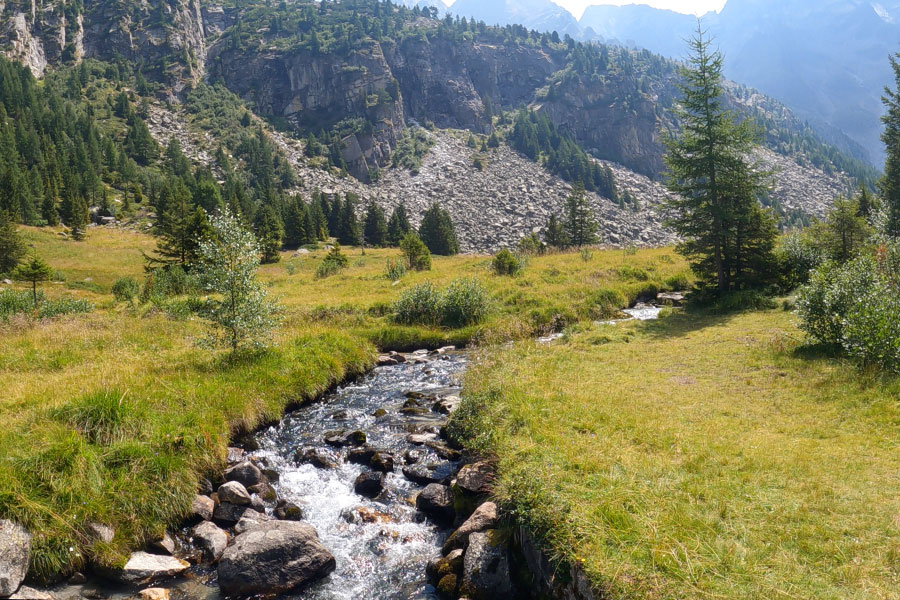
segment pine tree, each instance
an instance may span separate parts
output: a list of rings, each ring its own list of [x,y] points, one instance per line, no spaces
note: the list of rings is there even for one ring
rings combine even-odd
[[[358,220],[356,214],[354,196],[348,193],[344,198],[344,202],[340,204],[338,211],[338,224],[337,237],[339,242],[344,245],[360,245],[360,229]]]
[[[84,198],[79,195],[74,198],[71,207],[71,214],[66,224],[70,227],[72,238],[77,241],[85,240],[89,220],[89,212],[87,204]]]
[[[760,285],[774,275],[772,249],[776,232],[771,215],[760,206],[757,198],[766,188],[767,174],[752,167],[747,158],[758,136],[748,119],[740,122],[723,107],[722,54],[709,50],[709,42],[698,25],[697,35],[690,41],[691,56],[682,71],[684,82],[680,87],[683,96],[678,115],[683,127],[680,135],[666,139],[667,186],[675,195],[668,205],[673,214],[670,224],[683,240],[677,250],[688,258],[701,286],[714,288],[718,293]]]
[[[872,196],[868,188],[865,184],[860,184],[859,191],[857,196],[858,210],[858,215],[868,220],[870,217],[874,208]]]
[[[19,262],[26,252],[25,245],[19,233],[15,223],[7,212],[0,210],[0,274],[10,273],[15,269]]]
[[[827,227],[831,257],[840,262],[845,262],[854,256],[869,234],[869,229],[864,217],[860,216],[860,207],[857,201],[840,196],[834,200],[832,208],[827,215],[825,223]]]
[[[565,230],[568,243],[579,247],[593,244],[597,242],[597,230],[598,226],[592,210],[588,202],[584,187],[580,184],[576,184],[566,201],[566,219]]]
[[[557,218],[555,214],[551,214],[549,218],[548,222],[544,231],[544,241],[546,245],[552,248],[566,248],[569,244],[565,229],[562,224]]]
[[[889,58],[895,81],[896,90],[892,90],[885,85],[882,101],[887,111],[881,118],[885,128],[881,135],[881,140],[885,144],[886,156],[883,176],[878,183],[881,199],[887,213],[885,228],[887,234],[895,237],[900,235],[900,52]]]
[[[406,234],[412,230],[411,225],[409,221],[405,203],[401,202],[393,211],[388,224],[387,237],[388,244],[395,247],[400,245],[400,242]]]
[[[189,193],[182,183],[176,180],[166,210],[157,221],[156,231],[159,237],[157,244],[157,257],[148,257],[151,262],[159,264],[178,264],[186,270],[190,269],[197,261],[200,243],[210,232],[207,214],[199,207],[194,207],[189,201]]]
[[[314,237],[311,232],[313,231],[310,221],[307,207],[299,196],[290,200],[285,210],[284,223],[284,238],[283,243],[286,248],[296,248],[314,241]]]
[[[459,253],[459,245],[454,225],[448,212],[435,203],[430,206],[423,215],[423,219],[419,229],[419,236],[432,254],[451,256]]]
[[[363,233],[365,242],[368,246],[377,247],[383,247],[387,242],[387,223],[385,217],[384,212],[374,201],[370,201],[367,205]]]
[[[38,283],[49,280],[53,274],[53,270],[45,261],[35,254],[29,260],[24,263],[17,266],[13,272],[13,278],[19,281],[28,282],[32,284],[33,297],[34,307],[37,308],[38,301],[37,292],[37,287]]]
[[[279,252],[282,246],[282,241],[284,237],[284,227],[281,220],[270,205],[264,205],[257,213],[255,221],[255,229],[258,242],[262,253],[261,258],[261,263],[274,263],[280,261],[280,256]]]

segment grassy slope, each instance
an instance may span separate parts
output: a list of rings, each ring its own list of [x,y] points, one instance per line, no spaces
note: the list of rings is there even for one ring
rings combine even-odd
[[[64,240],[52,230],[25,229],[25,236],[38,253],[66,275],[66,285],[45,284],[49,296],[74,295],[90,299],[98,308],[94,313],[33,324],[18,319],[0,328],[0,378],[4,383],[0,403],[0,449],[0,515],[21,521],[36,534],[31,573],[41,576],[70,571],[89,559],[109,564],[121,561],[128,550],[177,521],[188,507],[199,477],[221,464],[230,433],[279,416],[288,402],[315,394],[347,374],[367,367],[374,355],[373,341],[396,345],[466,341],[472,336],[527,335],[557,314],[587,314],[586,297],[599,286],[609,286],[631,296],[658,283],[635,280],[635,272],[616,272],[624,264],[639,266],[659,281],[683,272],[685,266],[661,249],[626,256],[620,252],[599,252],[588,262],[573,254],[536,258],[524,276],[514,279],[490,275],[485,257],[436,258],[433,272],[410,274],[396,285],[382,277],[385,259],[398,256],[396,250],[348,250],[352,264],[343,274],[317,281],[312,276],[325,251],[293,258],[286,252],[281,263],[264,267],[261,274],[286,308],[286,321],[274,350],[260,359],[232,364],[193,345],[204,326],[196,320],[175,321],[149,306],[134,310],[113,301],[108,289],[119,276],[142,277],[141,250],[153,250],[154,239],[140,233],[91,227],[86,243]],[[395,299],[404,287],[429,279],[444,283],[463,275],[480,276],[498,300],[494,315],[486,326],[454,332],[392,326],[376,309]],[[111,546],[93,541],[86,533],[90,520],[114,525],[118,532]]]
[[[594,582],[613,598],[896,598],[900,575],[900,528],[898,524],[900,414],[898,381],[862,375],[843,361],[818,357],[801,347],[793,316],[777,310],[722,317],[675,315],[652,323],[589,327],[559,344],[543,347],[528,341],[489,357],[467,377],[464,414],[477,417],[457,423],[471,426],[485,416],[498,433],[491,439],[472,435],[473,442],[496,451],[502,468],[498,496],[542,532],[555,551],[570,560],[580,560]]]

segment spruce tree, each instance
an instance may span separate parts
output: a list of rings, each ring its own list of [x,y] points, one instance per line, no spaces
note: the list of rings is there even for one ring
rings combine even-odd
[[[423,215],[423,219],[419,229],[419,236],[432,254],[451,256],[459,253],[459,245],[454,225],[448,212],[435,203],[430,206]]]
[[[157,244],[157,257],[150,257],[151,262],[159,264],[178,264],[188,271],[197,261],[200,242],[209,232],[209,225],[206,213],[199,207],[194,207],[189,201],[189,193],[182,183],[176,180],[169,205],[157,221],[156,231],[159,237]]]
[[[37,308],[38,301],[37,294],[37,287],[38,283],[49,280],[53,274],[53,270],[45,261],[35,254],[29,260],[17,266],[13,272],[13,278],[19,281],[27,282],[32,284],[33,298],[34,307]]]
[[[355,197],[348,193],[345,197],[338,210],[338,228],[337,233],[338,241],[344,245],[359,245],[361,241],[360,229],[355,207]]]
[[[369,201],[367,205],[363,233],[365,242],[368,246],[377,247],[383,247],[387,242],[387,224],[383,210],[373,201]]]
[[[710,50],[709,44],[698,24],[697,34],[689,43],[691,52],[687,66],[682,68],[681,105],[677,112],[682,128],[680,135],[666,139],[667,188],[676,195],[667,204],[673,215],[669,223],[684,241],[678,247],[678,251],[688,258],[701,286],[715,289],[718,294],[764,284],[774,274],[772,250],[776,232],[771,214],[760,206],[757,198],[765,191],[768,175],[750,164],[747,158],[757,139],[757,132],[748,120],[739,121],[723,105],[722,54]]]
[[[394,246],[399,246],[401,241],[406,234],[412,230],[411,225],[409,221],[405,203],[401,202],[393,211],[388,224],[387,237],[389,245]]]
[[[566,201],[566,219],[565,230],[568,243],[579,247],[593,244],[597,242],[597,232],[598,226],[592,210],[588,202],[583,184],[576,184]]]
[[[284,227],[281,220],[270,205],[264,205],[257,213],[255,221],[255,226],[256,236],[260,246],[262,263],[273,263],[280,261],[280,256],[279,252],[282,246],[282,242],[284,235]]]
[[[890,63],[894,76],[896,90],[892,90],[885,85],[882,101],[887,111],[881,118],[885,128],[881,135],[881,141],[885,144],[886,156],[883,177],[877,182],[882,202],[886,210],[885,234],[896,237],[900,234],[900,53],[889,57]]]
[[[71,207],[71,214],[67,223],[71,230],[72,238],[78,241],[84,240],[86,236],[87,228],[89,221],[89,212],[87,204],[84,198],[79,195],[74,198]]]
[[[549,218],[548,222],[544,231],[544,241],[546,245],[552,248],[566,248],[569,244],[565,229],[562,224],[557,218],[555,214],[551,214]]]
[[[284,223],[284,238],[283,243],[286,248],[297,248],[305,244],[310,243],[315,239],[307,208],[305,204],[299,196],[289,200],[288,205],[285,210]]]
[[[0,210],[0,274],[4,274],[11,273],[16,267],[21,259],[25,254],[25,245],[19,233],[15,223],[6,211]]]

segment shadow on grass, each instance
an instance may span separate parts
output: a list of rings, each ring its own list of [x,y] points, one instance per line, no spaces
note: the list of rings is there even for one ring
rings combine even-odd
[[[845,359],[847,358],[839,344],[807,343],[794,348],[789,354],[794,358],[810,361],[817,361],[826,360],[830,361],[838,359]]]
[[[706,328],[725,324],[740,313],[736,312],[728,313],[717,313],[698,311],[681,311],[659,319],[643,321],[637,326],[642,333],[651,339],[663,339],[684,336],[696,331]]]

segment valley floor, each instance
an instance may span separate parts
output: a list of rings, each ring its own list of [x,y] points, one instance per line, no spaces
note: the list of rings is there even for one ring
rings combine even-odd
[[[557,555],[580,563],[606,598],[896,598],[900,574],[900,454],[900,411],[897,380],[859,374],[853,365],[820,355],[804,345],[791,313],[778,309],[730,316],[671,315],[658,321],[581,327],[552,346],[523,341],[503,351],[491,351],[467,377],[465,398],[457,423],[468,433],[470,446],[499,456],[499,500],[540,534]]]

